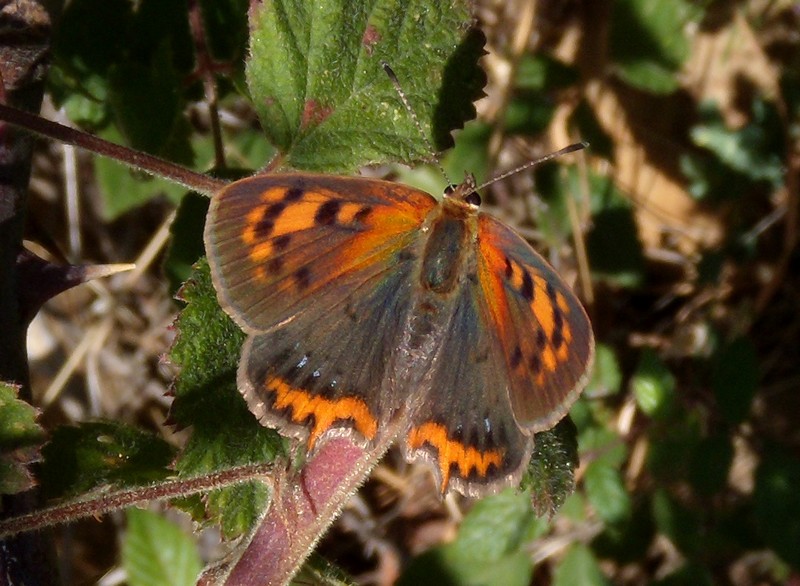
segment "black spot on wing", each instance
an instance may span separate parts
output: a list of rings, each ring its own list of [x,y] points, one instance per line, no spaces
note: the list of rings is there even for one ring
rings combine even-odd
[[[547,342],[547,338],[545,333],[542,328],[538,328],[536,335],[536,345],[537,349],[541,351],[545,348]]]
[[[511,369],[516,369],[520,364],[523,358],[522,350],[521,350],[520,346],[516,346],[510,358],[510,365]]]
[[[285,202],[293,202],[298,200],[302,198],[304,194],[305,190],[298,186],[294,186],[287,189],[284,195],[283,200]]]
[[[256,224],[255,227],[255,235],[256,239],[260,240],[264,240],[268,238],[274,228],[274,221],[265,214],[269,210],[265,210],[265,212]]]
[[[533,355],[529,360],[529,367],[532,373],[535,375],[541,374],[542,366],[541,358],[537,355]]]
[[[528,271],[523,271],[523,277],[522,286],[520,290],[520,294],[529,302],[532,302],[534,295],[534,287],[532,277]]]
[[[282,201],[278,201],[268,206],[267,207],[264,213],[263,218],[274,219],[278,218],[282,213],[286,207],[286,203]]]
[[[284,264],[282,258],[278,257],[273,257],[275,258],[270,259],[267,265],[267,270],[270,274],[274,275],[280,273],[282,269]]]
[[[364,223],[369,215],[371,214],[372,210],[371,206],[366,205],[361,207],[354,217],[354,220],[359,223]]]
[[[310,271],[307,267],[303,267],[294,272],[294,279],[297,286],[301,291],[308,288],[310,284]]]
[[[273,247],[276,252],[282,252],[287,248],[291,241],[292,237],[288,234],[284,234],[273,239],[272,242]]]
[[[319,225],[329,225],[335,223],[337,215],[341,208],[341,202],[334,200],[328,200],[317,208],[315,216],[315,223]]]
[[[559,349],[564,342],[563,333],[563,325],[564,327],[563,317],[561,311],[554,305],[554,330],[551,338],[555,349]]]

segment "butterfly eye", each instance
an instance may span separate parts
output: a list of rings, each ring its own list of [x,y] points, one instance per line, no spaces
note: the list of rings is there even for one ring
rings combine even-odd
[[[469,204],[475,206],[480,206],[482,201],[480,196],[477,191],[473,191],[464,196],[464,201]]]
[[[453,184],[447,186],[444,190],[444,194],[447,195],[451,195],[455,192],[459,185]]]

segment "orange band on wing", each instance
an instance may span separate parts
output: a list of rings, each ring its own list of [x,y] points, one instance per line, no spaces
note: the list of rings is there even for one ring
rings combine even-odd
[[[447,431],[443,425],[436,423],[426,423],[418,427],[412,428],[408,435],[407,443],[410,449],[419,449],[425,442],[437,449],[442,483],[440,489],[444,493],[449,482],[451,465],[457,465],[460,477],[467,478],[473,469],[481,477],[485,477],[491,464],[499,469],[503,459],[503,451],[498,449],[482,452],[473,447],[464,444],[456,440],[449,439]]]
[[[313,416],[314,424],[309,434],[308,443],[308,450],[312,449],[318,439],[338,421],[349,420],[353,421],[355,429],[368,440],[372,440],[377,432],[377,421],[366,404],[360,399],[353,397],[347,397],[331,400],[312,394],[304,390],[292,386],[284,380],[277,378],[267,380],[266,388],[275,394],[273,406],[277,409],[282,410],[289,409],[291,413],[290,418],[293,423],[303,425],[309,416]]]

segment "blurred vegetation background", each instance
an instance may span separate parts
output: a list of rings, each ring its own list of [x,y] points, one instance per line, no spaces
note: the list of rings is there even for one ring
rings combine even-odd
[[[444,162],[453,178],[466,168],[485,178],[579,139],[592,143],[589,150],[492,185],[485,198],[491,211],[520,230],[573,283],[591,314],[598,343],[595,376],[571,415],[577,428],[580,459],[576,491],[552,519],[533,515],[528,494],[510,491],[475,504],[456,498],[439,501],[426,469],[407,467],[399,453],[391,453],[317,550],[362,583],[453,584],[796,584],[800,582],[800,261],[797,248],[800,164],[800,3],[788,1],[480,0],[475,4],[476,23],[486,36],[486,97],[477,103],[478,118],[462,131]],[[171,297],[203,251],[195,227],[202,224],[203,203],[174,186],[148,181],[119,166],[53,143],[42,143],[36,162],[27,236],[73,261],[138,262],[138,273],[68,292],[47,305],[31,327],[30,346],[35,389],[45,426],[96,418],[114,419],[156,432],[175,446],[185,433],[163,425],[173,371],[161,359],[171,342],[177,305]],[[247,42],[246,0],[190,3],[175,1],[75,0],[64,9],[54,46],[47,117],[73,122],[95,133],[203,170],[216,166],[212,126],[221,123],[228,167],[259,170],[273,154],[243,93],[243,65]],[[204,531],[199,550],[163,520],[134,511],[124,533],[120,517],[81,522],[59,536],[74,582],[116,583],[118,564],[127,567],[129,583],[139,583],[143,550],[163,551],[175,544],[207,559],[218,549],[213,530]],[[381,170],[423,186],[432,171],[392,168]],[[204,17],[206,53],[196,59],[198,5]],[[172,214],[179,202],[176,240],[164,256]],[[332,570],[308,580],[338,580]],[[188,520],[171,513],[174,522],[190,528]]]

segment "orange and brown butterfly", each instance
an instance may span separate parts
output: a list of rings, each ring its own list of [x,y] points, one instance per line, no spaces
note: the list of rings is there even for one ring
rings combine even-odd
[[[592,328],[580,301],[551,266],[508,226],[479,210],[480,200],[472,177],[448,190],[441,201],[422,191],[396,183],[366,178],[294,173],[256,176],[230,184],[212,198],[205,229],[205,244],[212,277],[222,307],[248,335],[238,370],[238,386],[258,421],[304,441],[310,453],[332,437],[349,436],[365,446],[388,443],[385,434],[397,434],[407,459],[429,461],[443,493],[452,488],[474,497],[517,483],[533,449],[533,435],[558,423],[585,386],[594,351]]]

